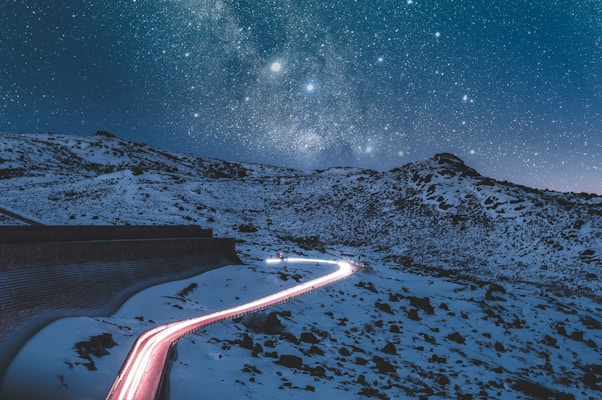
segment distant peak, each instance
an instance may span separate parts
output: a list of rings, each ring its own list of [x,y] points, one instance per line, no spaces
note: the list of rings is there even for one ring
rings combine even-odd
[[[455,171],[471,177],[477,177],[481,175],[478,172],[472,168],[467,166],[462,159],[455,155],[450,153],[437,153],[433,158],[435,162],[443,166],[451,167],[452,170],[444,170],[444,172],[450,173]]]
[[[98,130],[93,136],[101,136],[109,138],[115,138],[117,137],[113,134],[107,131],[102,130]]]

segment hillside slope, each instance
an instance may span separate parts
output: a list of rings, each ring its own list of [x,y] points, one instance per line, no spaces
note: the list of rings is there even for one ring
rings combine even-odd
[[[406,165],[388,172],[343,168],[306,172],[260,165],[226,162],[170,152],[120,140],[101,133],[89,138],[48,134],[25,135],[4,133],[0,137],[0,189],[3,193],[0,206],[18,211],[48,224],[168,224],[191,223],[213,227],[218,235],[231,235],[258,243],[278,243],[303,248],[339,248],[343,251],[375,254],[378,259],[408,266],[464,270],[485,278],[506,279],[555,285],[600,296],[602,292],[600,284],[602,260],[602,196],[540,191],[484,177],[451,154],[439,154],[431,159]]]
[[[0,134],[0,206],[49,224],[198,224],[212,227],[216,235],[236,237],[241,258],[249,265],[238,269],[228,267],[185,281],[154,288],[151,294],[140,294],[112,318],[58,321],[31,341],[15,370],[29,371],[32,358],[38,370],[50,365],[42,374],[51,391],[60,399],[89,397],[92,386],[98,398],[105,394],[135,335],[158,323],[223,308],[308,278],[319,271],[289,267],[274,270],[261,261],[276,251],[331,259],[353,253],[368,261],[371,268],[330,288],[274,308],[274,314],[217,324],[179,341],[170,376],[170,391],[174,400],[203,392],[209,398],[312,398],[505,399],[596,399],[602,389],[602,366],[598,353],[602,345],[602,196],[539,191],[484,177],[452,154],[442,154],[383,173],[346,167],[319,171],[302,171],[200,158],[130,143],[102,134],[90,137]],[[89,356],[99,371],[88,371],[75,349],[77,343],[110,333],[115,343],[102,357]],[[181,288],[201,288],[181,296]],[[0,224],[19,223],[5,217]]]

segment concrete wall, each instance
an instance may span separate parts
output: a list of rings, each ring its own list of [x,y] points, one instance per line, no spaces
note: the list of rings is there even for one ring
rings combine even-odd
[[[15,268],[38,268],[47,266],[95,261],[131,260],[143,258],[163,258],[176,256],[220,254],[237,262],[234,239],[224,238],[179,238],[175,239],[149,239],[66,242],[31,243],[0,244],[0,272]]]
[[[11,243],[0,243],[0,382],[9,363],[29,337],[55,319],[72,316],[107,316],[113,314],[122,303],[138,291],[157,284],[190,277],[219,266],[242,263],[236,254],[234,239],[224,238],[201,237],[155,238],[150,239],[69,241],[79,229],[67,228],[63,231],[36,227],[26,227],[39,229],[29,231],[41,239],[61,238],[65,241],[48,241],[15,240]],[[112,231],[102,233],[105,237],[140,236],[140,231],[146,231],[142,236],[157,236],[159,229],[140,230],[114,226]],[[193,236],[200,231],[192,229],[183,235]],[[161,232],[169,235],[176,226]],[[47,234],[52,231],[57,232],[55,236]]]
[[[36,225],[38,226],[0,226],[0,243],[5,244],[21,243],[46,242],[82,241],[101,240],[144,239],[175,238],[212,238],[212,230],[194,225],[141,226],[74,226],[66,226]]]

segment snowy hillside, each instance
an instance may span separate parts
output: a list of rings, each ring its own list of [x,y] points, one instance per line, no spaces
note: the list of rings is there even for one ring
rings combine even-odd
[[[602,196],[539,191],[483,177],[452,155],[443,154],[384,173],[350,168],[335,168],[324,171],[304,172],[266,166],[203,159],[161,150],[104,136],[78,137],[48,134],[34,135],[2,134],[0,152],[0,188],[3,194],[0,206],[17,210],[49,224],[172,224],[191,223],[213,227],[218,235],[233,235],[242,240],[307,248],[338,248],[373,254],[380,260],[415,267],[425,266],[474,272],[485,278],[506,279],[551,284],[582,290],[598,296],[602,295],[599,279],[602,254]]]
[[[263,267],[260,259],[277,251],[334,258],[342,254],[357,254],[370,263],[371,269],[324,291],[319,291],[276,309],[283,326],[278,334],[246,328],[242,321],[215,325],[180,342],[171,380],[174,398],[182,398],[200,384],[224,380],[223,395],[253,398],[324,398],[346,392],[345,397],[402,398],[598,398],[602,384],[602,363],[596,350],[602,346],[600,321],[602,290],[602,197],[535,190],[484,177],[451,154],[442,154],[386,172],[337,167],[323,171],[298,171],[267,166],[203,159],[126,142],[105,134],[83,137],[48,134],[0,134],[0,206],[48,224],[196,224],[212,227],[216,235],[236,237],[241,258],[262,275],[274,274]],[[196,373],[219,353],[210,370]],[[235,295],[223,292],[225,306]],[[2,216],[1,224],[18,223]]]

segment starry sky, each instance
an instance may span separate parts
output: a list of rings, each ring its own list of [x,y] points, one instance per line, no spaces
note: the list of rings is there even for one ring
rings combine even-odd
[[[2,0],[0,10],[0,132],[51,132],[87,135],[105,129],[124,139],[204,156],[309,169],[343,165],[386,170],[442,152],[452,152],[485,175],[538,188],[602,194],[602,2],[598,0],[338,0],[74,0],[62,2],[43,0]]]

